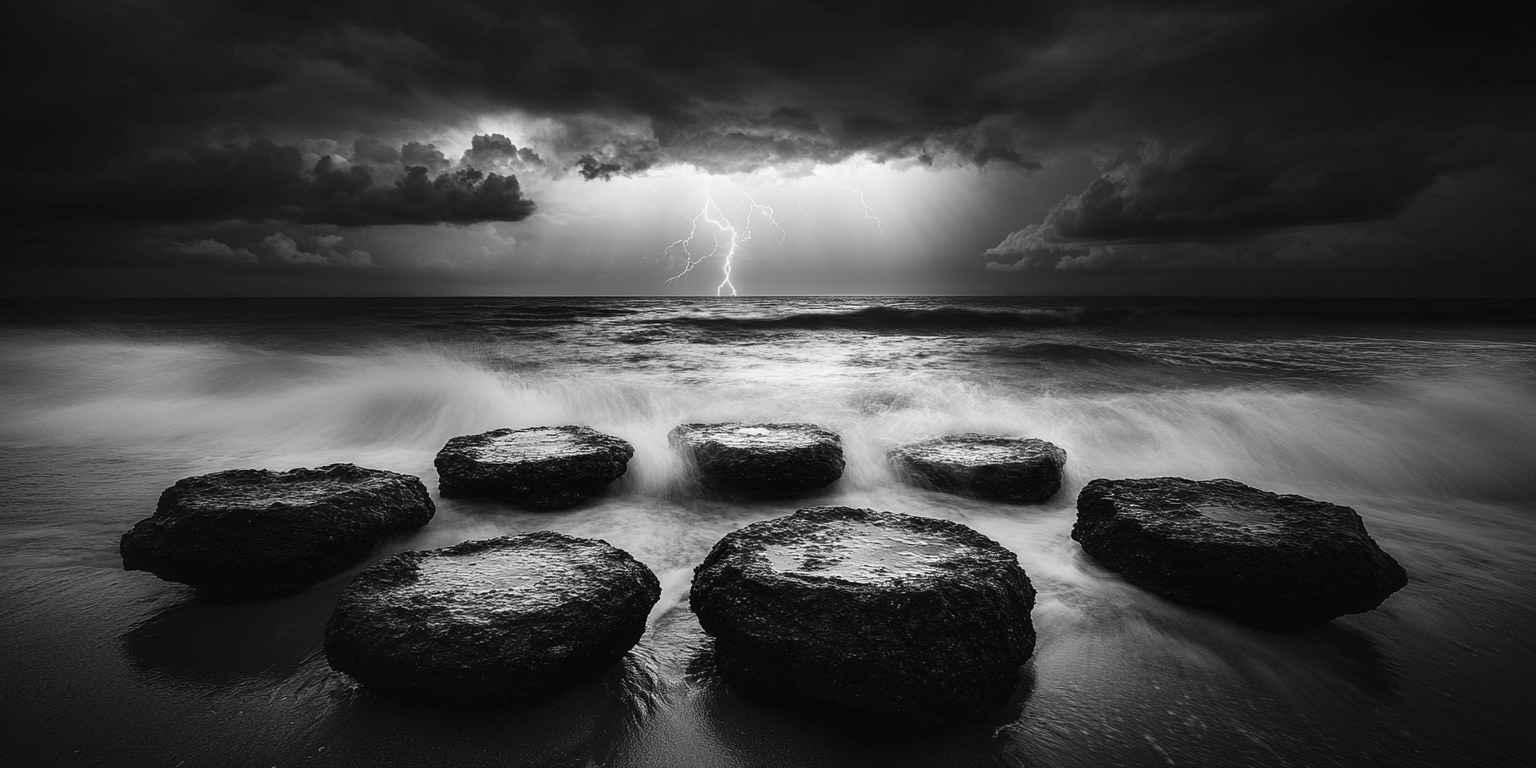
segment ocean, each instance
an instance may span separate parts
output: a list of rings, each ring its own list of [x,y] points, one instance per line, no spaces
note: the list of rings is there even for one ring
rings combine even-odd
[[[810,297],[772,298],[9,300],[0,311],[0,747],[7,765],[996,766],[1521,766],[1536,756],[1529,704],[1536,666],[1536,301]],[[521,707],[431,707],[376,697],[327,667],[320,638],[332,605],[357,568],[291,597],[230,604],[198,602],[185,587],[121,569],[118,536],[153,511],[159,492],[181,477],[235,468],[285,469],[343,462],[419,475],[435,491],[434,454],[449,437],[500,428],[583,423],[636,446],[628,474],[597,499],[571,511],[534,514],[486,501],[442,500],[429,526],[389,542],[374,556],[540,529],[606,540],[652,568],[664,587],[644,638],[619,667],[549,702]],[[746,524],[828,503],[958,520],[1015,551],[1040,595],[1032,617],[1040,639],[1014,703],[989,721],[930,731],[855,727],[742,697],[720,682],[686,598],[693,568],[721,536]],[[1407,569],[1410,583],[1376,610],[1301,632],[1271,633],[1155,597],[1095,563],[1070,538],[1076,492],[1092,478],[1226,478],[1354,507],[1375,539]],[[842,434],[848,461],[843,479],[812,498],[731,502],[702,494],[665,438],[675,424],[726,420],[815,422]],[[1044,505],[999,505],[905,486],[886,465],[884,451],[902,442],[962,431],[1045,438],[1068,452],[1064,489]]]

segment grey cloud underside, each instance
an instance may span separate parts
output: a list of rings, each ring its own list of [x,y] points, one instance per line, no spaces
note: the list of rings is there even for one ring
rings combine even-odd
[[[1066,150],[1100,153],[1104,175],[992,254],[1077,245],[1231,241],[1290,227],[1378,220],[1396,215],[1440,179],[1498,162],[1530,135],[1532,59],[1524,50],[1529,10],[1455,9],[1431,3],[1378,0],[1319,2],[952,2],[917,12],[901,4],[784,2],[722,6],[714,2],[185,2],[163,0],[137,4],[31,3],[18,10],[7,34],[32,76],[6,75],[12,94],[7,123],[26,149],[3,160],[23,192],[11,212],[158,221],[232,211],[235,216],[351,224],[415,221],[517,220],[532,210],[510,175],[572,172],[596,181],[680,161],[722,173],[863,155],[886,161],[1035,167]],[[396,128],[444,120],[445,104],[464,114],[517,110],[559,126],[536,151],[485,135],[457,162]],[[300,127],[314,138],[364,136],[351,147],[352,168],[301,168],[247,176],[232,155],[267,151],[252,138]],[[193,168],[222,152],[238,168],[239,190]],[[489,175],[472,186],[438,174],[472,166]],[[394,179],[379,168],[425,167],[428,178]],[[124,180],[133,180],[139,200],[109,201]],[[169,166],[142,159],[168,153],[183,159]],[[317,72],[350,79],[342,92]]]
[[[522,220],[532,214],[536,205],[522,196],[516,177],[486,174],[473,167],[432,175],[426,166],[407,167],[392,184],[377,184],[368,165],[341,167],[329,156],[323,156],[309,169],[299,148],[258,140],[245,145],[191,149],[186,157],[149,162],[125,178],[106,181],[91,189],[83,211],[92,218],[140,222],[190,222],[232,219],[354,226],[389,224],[466,223]]]
[[[1312,232],[1338,234],[1338,226],[1394,221],[1435,185],[1491,168],[1530,193],[1533,105],[1527,97],[1536,74],[1515,30],[1528,27],[1529,10],[1458,12],[1427,2],[1297,4],[1283,11],[1244,5],[1144,68],[1119,72],[1119,87],[1106,89],[1122,118],[1120,137],[1101,140],[1103,174],[1080,192],[1063,198],[1040,223],[1017,230],[984,254],[995,268],[1047,266],[1062,268],[1151,262],[1186,263],[1190,253],[1218,253],[1220,246],[1289,233],[1300,243]],[[1508,253],[1525,245],[1517,238],[1458,243],[1464,249],[1486,248]],[[1492,202],[1498,185],[1465,192]]]
[[[1441,176],[1488,162],[1500,154],[1500,147],[1479,140],[1487,137],[1460,137],[1448,134],[1404,135],[1398,128],[1383,125],[1283,135],[1266,131],[1252,136],[1198,136],[1172,146],[1147,138],[1136,151],[1106,162],[1106,171],[1078,194],[1068,196],[1053,207],[1042,223],[1017,232],[987,254],[1004,255],[1098,243],[1228,242],[1287,227],[1348,223],[1386,219],[1395,216]]]

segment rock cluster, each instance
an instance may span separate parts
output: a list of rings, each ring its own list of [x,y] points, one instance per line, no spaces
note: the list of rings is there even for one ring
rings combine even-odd
[[[164,491],[153,515],[138,522],[119,542],[125,570],[145,570],[167,580],[184,583],[209,596],[224,599],[264,597],[294,592],[338,573],[362,560],[386,537],[424,526],[436,512],[427,490],[417,477],[345,464],[334,464],[313,469],[299,468],[284,472],[261,470],[232,470],[183,479]]]
[[[331,666],[376,690],[407,697],[446,701],[520,701],[545,697],[602,672],[620,659],[644,634],[648,612],[661,596],[658,580],[648,568],[606,542],[543,531],[468,543],[437,550],[404,552],[365,569],[346,589],[326,627],[324,647]]]
[[[683,424],[670,431],[669,441],[690,459],[707,485],[715,490],[759,498],[781,498],[801,495],[830,485],[841,477],[845,464],[840,436],[815,424],[792,423],[750,423],[728,422],[709,424]]]
[[[1217,611],[1250,625],[1275,630],[1287,630],[1322,624],[1340,615],[1370,611],[1408,582],[1404,569],[1369,536],[1359,515],[1350,508],[1293,495],[1278,495],[1225,479],[1202,482],[1170,477],[1120,480],[1096,479],[1083,488],[1077,500],[1078,518],[1071,534],[1089,555],[1134,583],[1166,598]]]
[[[689,604],[714,642],[714,663],[724,681],[749,694],[881,721],[928,725],[978,717],[1008,702],[1034,649],[1034,589],[1014,554],[964,524],[851,507],[815,507],[741,528],[723,537],[695,570]],[[324,648],[332,667],[381,692],[441,702],[528,701],[552,695],[609,668],[637,643],[661,591],[655,574],[628,554],[601,541],[542,531],[392,556],[362,571],[343,593],[325,631]],[[1274,631],[1303,628],[1374,608],[1408,581],[1404,569],[1373,541],[1351,508],[1257,489],[1231,480],[1197,481],[1171,477],[1091,481],[1079,493],[1072,537],[1096,560],[1159,595]],[[181,480],[163,493],[156,511],[120,539],[124,567],[184,583],[221,600],[295,592],[360,562],[386,537],[426,525],[435,507],[418,477],[334,463],[317,469],[227,471]],[[443,496],[487,496],[535,509],[565,509],[592,498],[624,473],[634,450],[624,441],[581,426],[499,430],[451,439],[436,458]],[[682,424],[668,435],[712,489],[771,499],[810,492],[837,481],[845,465],[839,436],[814,424]],[[897,447],[887,457],[919,484],[990,500],[1037,504],[1059,492],[1066,453],[1047,441],[959,433]]]
[[[690,600],[702,626],[715,640],[715,662],[722,677],[736,688],[795,703],[916,723],[945,722],[978,715],[1004,704],[1019,684],[1021,669],[1033,651],[1035,636],[1030,617],[1036,593],[1013,553],[964,525],[942,520],[846,507],[816,507],[745,527],[724,537],[695,571]]]
[[[967,433],[942,436],[900,446],[888,452],[888,460],[916,483],[941,490],[988,500],[1022,504],[1041,503],[1055,495],[1060,488],[1066,455],[1060,447],[1042,440]]]
[[[562,426],[494,430],[486,433],[451,438],[436,456],[435,465],[439,474],[439,493],[444,497],[491,497],[534,510],[555,510],[573,507],[600,494],[610,483],[625,474],[634,449],[627,441],[581,426]]]

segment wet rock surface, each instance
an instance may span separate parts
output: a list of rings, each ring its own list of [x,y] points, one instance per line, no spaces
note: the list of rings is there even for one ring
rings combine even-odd
[[[1077,500],[1078,518],[1071,535],[1088,554],[1136,584],[1166,598],[1217,611],[1250,625],[1273,630],[1291,630],[1322,624],[1341,615],[1370,611],[1407,583],[1406,571],[1369,536],[1359,515],[1350,508],[1294,495],[1274,494],[1230,480],[1193,481],[1178,477],[1118,480],[1096,479],[1083,488]]]
[[[685,424],[672,429],[668,440],[692,460],[706,484],[715,490],[762,498],[782,498],[804,494],[830,485],[841,477],[845,464],[840,436],[811,423],[750,423],[728,422],[709,424]]]
[[[583,426],[562,426],[494,430],[486,433],[451,438],[435,458],[441,496],[449,498],[492,497],[534,510],[555,510],[573,507],[599,495],[610,483],[624,475],[634,448],[626,441]]]
[[[326,627],[324,645],[331,667],[380,692],[424,700],[469,702],[528,701],[550,696],[601,673],[620,660],[645,632],[647,614],[660,597],[659,581],[647,567],[605,542],[543,531],[466,543],[438,550],[400,553],[364,570],[343,593]]]
[[[1051,443],[1037,439],[966,433],[945,436],[904,445],[887,452],[888,460],[916,484],[971,497],[1011,503],[1042,503],[1059,492],[1066,452]]]
[[[385,537],[422,527],[434,516],[435,507],[424,485],[417,477],[340,463],[312,469],[300,468],[284,472],[264,470],[234,470],[183,479],[163,492],[153,515],[139,522],[121,538],[120,548],[125,570],[146,570],[163,579],[187,584],[205,595],[220,599],[254,598],[291,593],[336,574],[364,559]]]
[[[848,507],[815,507],[743,528],[724,537],[695,571],[690,601],[704,630],[715,639],[714,658],[719,673],[732,687],[766,698],[869,718],[930,725],[977,717],[1006,703],[1021,681],[1021,669],[1034,649],[1035,637],[1030,616],[1036,593],[1013,553],[967,527],[948,521]]]

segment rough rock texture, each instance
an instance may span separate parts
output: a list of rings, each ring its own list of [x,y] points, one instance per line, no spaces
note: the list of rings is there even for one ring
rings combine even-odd
[[[1039,503],[1050,499],[1060,488],[1066,455],[1062,448],[1042,440],[967,433],[944,436],[900,446],[888,452],[888,460],[918,484],[977,498],[1013,503]]]
[[[686,424],[674,428],[669,435],[670,442],[689,456],[708,485],[718,490],[765,498],[779,498],[799,495],[827,486],[841,477],[845,465],[840,437],[835,433],[812,424],[792,423],[728,423]]]
[[[848,507],[817,507],[742,528],[724,537],[695,571],[690,603],[705,631],[715,638],[715,662],[724,680],[740,689],[796,703],[916,723],[943,722],[978,716],[1007,702],[1035,645],[1030,615],[1036,593],[1013,553],[968,527],[948,521]]]
[[[120,550],[126,570],[148,570],[163,579],[185,583],[210,596],[227,599],[269,596],[293,592],[343,571],[366,557],[385,537],[424,526],[434,516],[435,506],[419,478],[340,463],[314,469],[300,468],[284,472],[261,470],[235,470],[182,479],[162,493],[155,514],[139,522],[121,538]]]
[[[1096,479],[1083,488],[1077,500],[1078,516],[1072,535],[1088,554],[1134,583],[1167,598],[1222,612],[1244,623],[1276,631],[1322,624],[1341,615],[1371,610],[1408,582],[1404,569],[1369,536],[1360,517],[1352,509],[1299,496],[1269,493],[1231,480],[1191,481],[1180,477],[1118,480]]]
[[[531,700],[555,694],[612,666],[637,642],[645,630],[647,614],[660,597],[659,581],[648,568],[606,542],[541,531],[510,537],[464,543],[439,550],[404,552],[362,571],[342,595],[326,628],[324,645],[331,667],[381,692],[437,701],[506,701]]]
[[[625,474],[634,448],[626,441],[579,425],[495,430],[481,434],[451,438],[434,459],[439,475],[439,493],[444,497],[493,497],[534,510],[553,510],[573,507],[601,493],[608,484]]]

